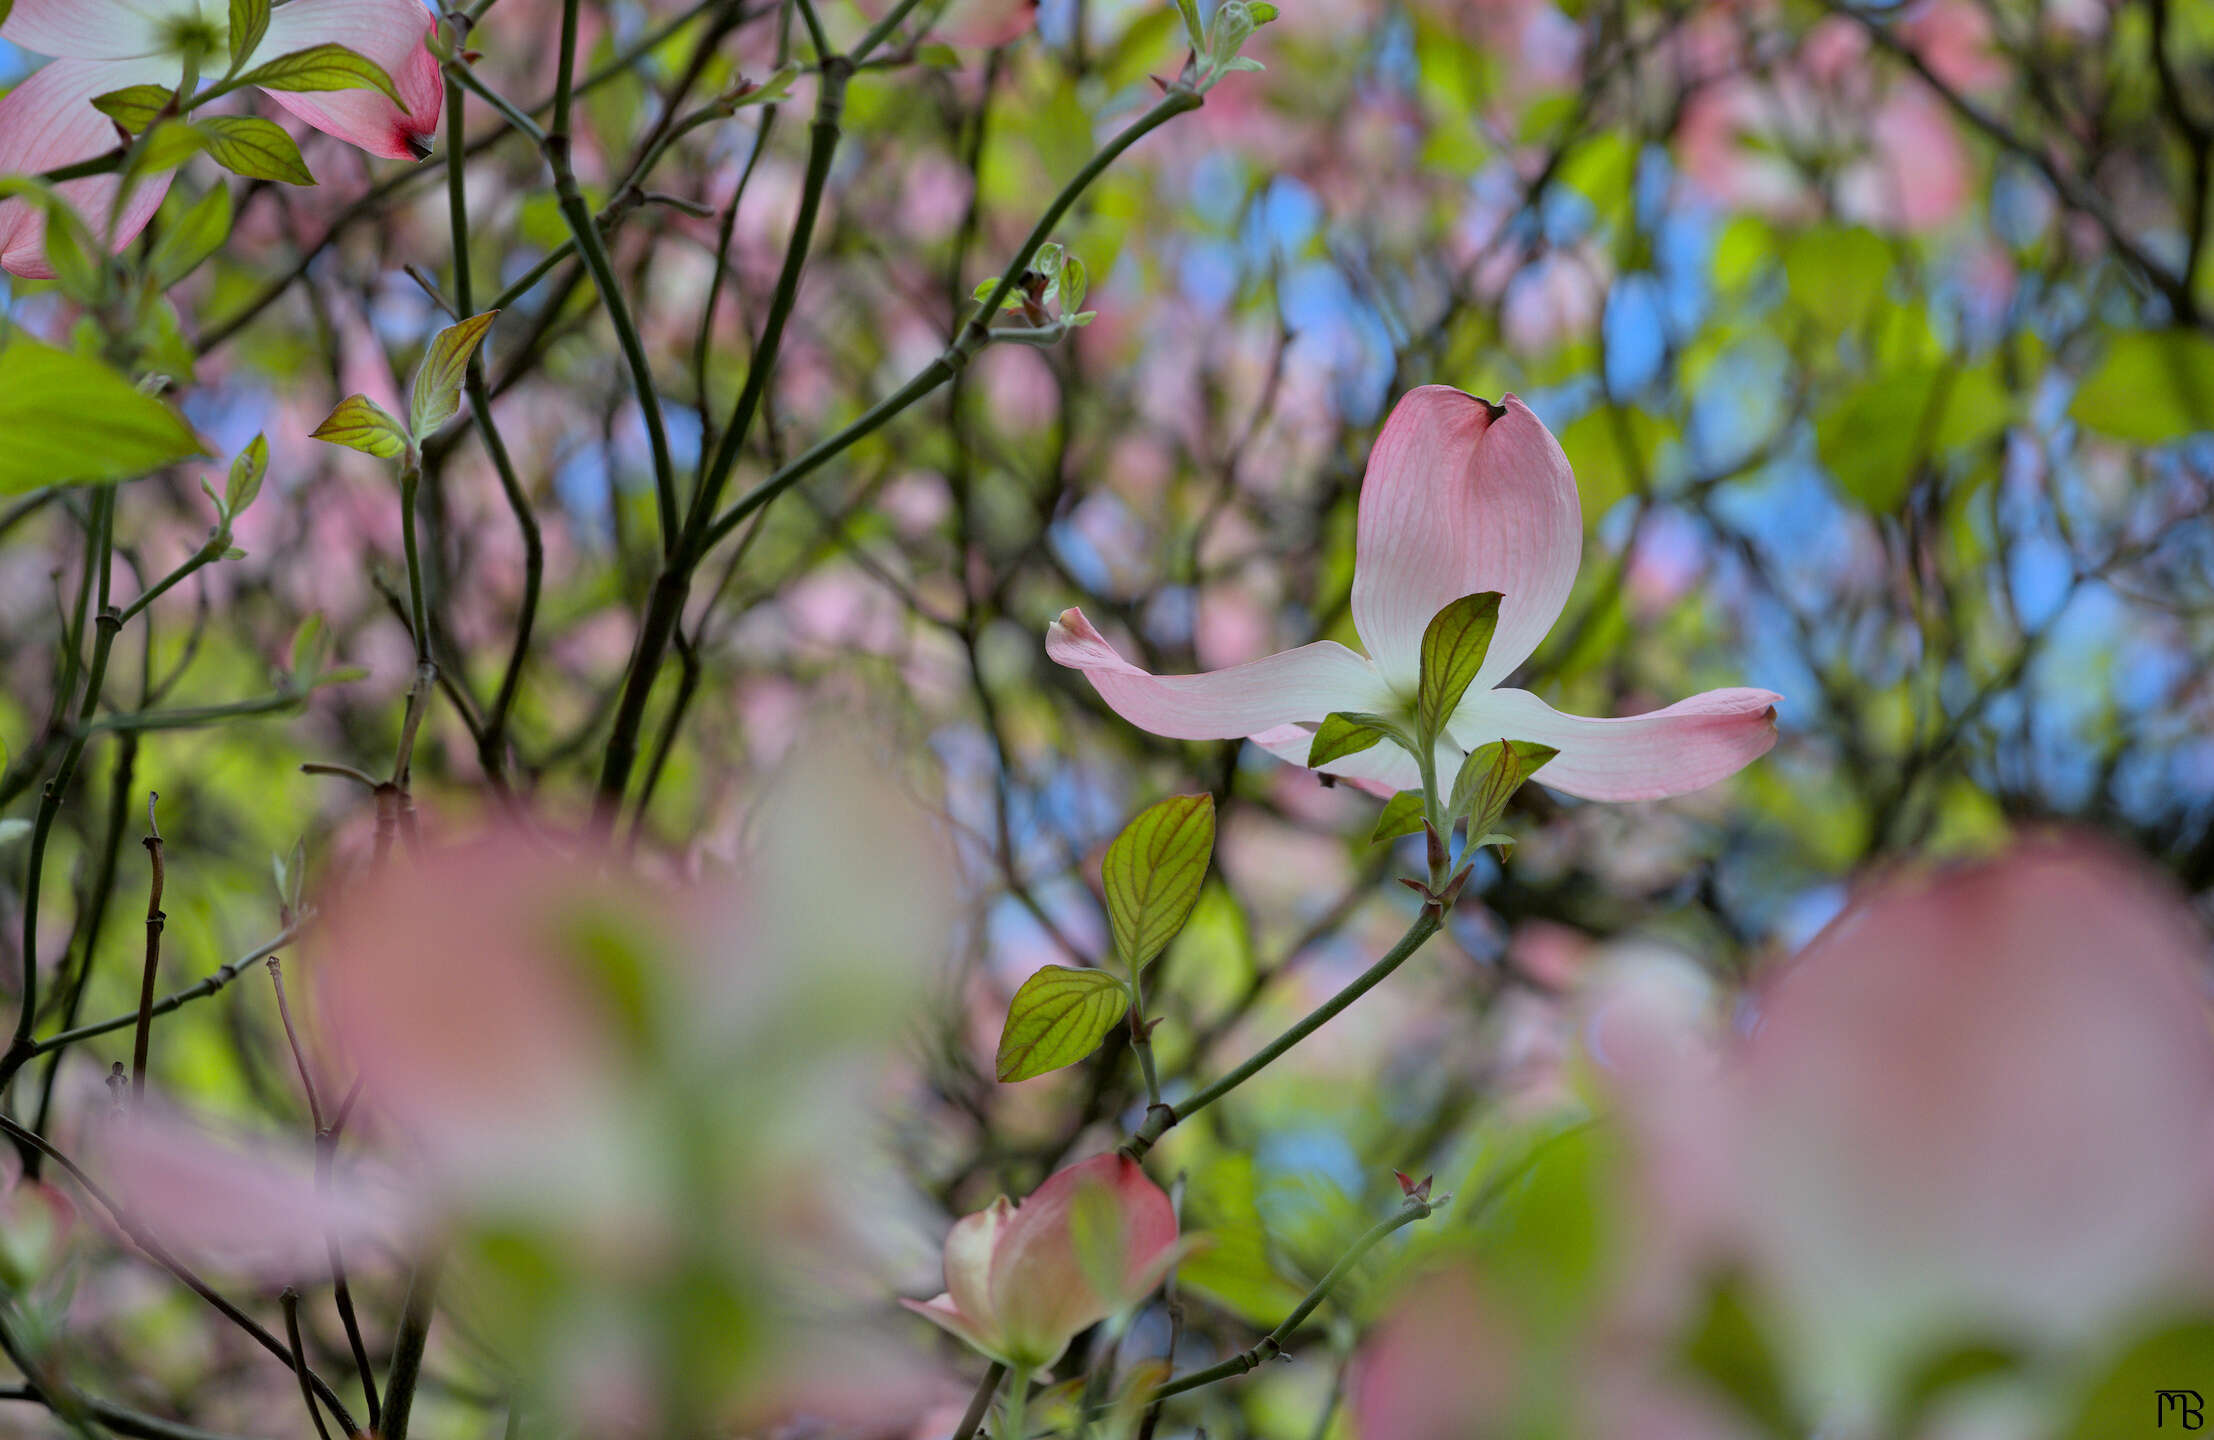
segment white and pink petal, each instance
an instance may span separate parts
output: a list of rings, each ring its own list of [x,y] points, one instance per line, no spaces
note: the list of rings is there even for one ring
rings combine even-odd
[[[120,143],[114,123],[90,104],[94,97],[138,83],[175,83],[175,64],[156,58],[134,59],[60,59],[49,62],[0,98],[0,175],[34,175],[96,157]],[[36,205],[13,199],[0,202],[0,269],[25,278],[51,278],[54,273],[43,248],[45,218]],[[96,235],[107,231],[119,183],[115,176],[96,176],[62,183],[57,189]],[[119,249],[142,230],[165,196],[171,177],[159,173],[140,180],[120,215],[115,215],[112,242]]]
[[[1705,692],[1656,711],[1630,717],[1597,718],[1563,714],[1525,690],[1505,689],[1471,694],[1451,723],[1454,738],[1469,749],[1499,739],[1528,740],[1554,747],[1559,752],[1534,778],[1550,788],[1595,801],[1633,801],[1663,798],[1703,788],[1729,776],[1767,752],[1776,741],[1774,713],[1781,696],[1761,689],[1733,688]]]
[[[1125,660],[1078,609],[1070,609],[1048,627],[1047,653],[1055,662],[1084,672],[1107,704],[1129,722],[1156,735],[1192,740],[1241,738],[1300,721],[1317,722],[1335,710],[1372,711],[1393,707],[1394,699],[1366,659],[1334,642],[1317,642],[1222,670],[1192,675],[1156,676]]]
[[[1418,673],[1420,639],[1431,618],[1448,603],[1469,594],[1495,590],[1502,595],[1499,624],[1475,686],[1493,686],[1525,661],[1557,620],[1581,564],[1582,518],[1572,472],[1556,440],[1521,400],[1509,393],[1498,406],[1449,387],[1425,385],[1398,402],[1372,449],[1359,503],[1351,608],[1358,633],[1382,674],[1410,690]]]
[[[268,32],[253,58],[256,64],[323,43],[340,43],[383,66],[405,103],[404,110],[375,89],[322,92],[268,92],[276,102],[319,130],[385,158],[420,159],[429,153],[443,103],[443,75],[425,43],[432,27],[430,13],[416,0],[295,0],[272,11]]]

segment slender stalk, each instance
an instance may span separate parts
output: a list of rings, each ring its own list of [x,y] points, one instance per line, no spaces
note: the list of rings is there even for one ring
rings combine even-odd
[[[515,519],[524,549],[523,589],[516,618],[515,637],[496,695],[484,722],[479,745],[479,764],[489,777],[504,773],[506,730],[531,645],[543,581],[544,551],[541,527],[492,414],[492,403],[480,346],[469,358],[464,379],[472,420],[498,478],[504,500]],[[448,115],[448,195],[453,257],[453,286],[458,305],[465,315],[475,313],[473,277],[468,245],[468,212],[465,185],[464,96],[453,94]],[[505,295],[492,308],[504,308],[509,301]],[[550,270],[557,257],[549,256],[543,269]]]
[[[119,1230],[141,1251],[291,1369],[294,1363],[289,1348],[266,1328],[219,1293],[173,1255],[77,1165],[45,1139],[0,1114],[0,1130],[57,1163],[105,1211]],[[338,1395],[313,1368],[298,1370],[349,1436],[362,1433]]]
[[[1352,1268],[1378,1243],[1398,1229],[1430,1215],[1441,1202],[1410,1199],[1398,1212],[1368,1229],[1280,1323],[1252,1347],[1220,1363],[1163,1384],[1151,1393],[1155,1401],[1195,1389],[1217,1381],[1245,1374],[1283,1352],[1288,1340]]]
[[[428,1256],[420,1262],[411,1281],[394,1344],[394,1349],[385,1387],[384,1408],[385,1424],[379,1440],[405,1440],[434,1312],[440,1265],[437,1256]]]
[[[149,854],[151,865],[151,878],[147,912],[144,963],[131,1073],[131,1088],[134,1105],[143,1100],[150,1045],[151,1024],[159,966],[161,942],[166,917],[161,907],[165,878],[163,843],[154,814],[159,793],[149,791],[148,812],[149,832],[142,841]]]
[[[1148,111],[1101,148],[1053,200],[1016,253],[982,307],[965,323],[948,349],[895,392],[842,429],[795,458],[745,494],[708,527],[700,547],[703,553],[716,545],[751,514],[810,473],[950,380],[994,337],[988,325],[1004,299],[1075,200],[1122,154],[1146,135],[1178,115],[1200,107],[1203,98],[1189,89],[1173,88]]]
[[[564,0],[553,117],[541,147],[554,176],[558,206],[598,291],[625,358],[648,433],[653,460],[657,509],[661,526],[665,559],[676,555],[679,539],[675,472],[658,392],[640,333],[616,277],[595,220],[585,202],[572,166],[570,122],[580,0]]]
[[[951,1440],[973,1440],[981,1426],[1000,1383],[1007,1374],[1007,1368],[1003,1363],[995,1361],[988,1368],[963,1417],[952,1434]]]
[[[1027,1440],[1027,1427],[1026,1412],[1032,1374],[1028,1367],[1015,1367],[1011,1370],[1006,1398],[1003,1404],[1001,1427],[998,1440]]]
[[[294,1370],[299,1377],[302,1397],[321,1440],[330,1440],[330,1435],[312,1388],[305,1378],[306,1362],[298,1313],[299,1297],[295,1289],[286,1286],[279,1298],[285,1321]]]
[[[148,1013],[156,1017],[169,1013],[192,1001],[214,994],[226,986],[247,968],[296,939],[300,932],[300,926],[288,927],[275,938],[255,950],[228,963],[196,984],[169,996],[154,1005]],[[36,1042],[30,1048],[30,1056],[56,1052],[74,1044],[132,1026],[140,1018],[137,1011],[63,1031]]]
[[[1246,1082],[1387,978],[1441,928],[1443,921],[1435,906],[1426,905],[1408,930],[1376,963],[1240,1065],[1180,1104],[1153,1106],[1137,1131],[1122,1148],[1134,1158],[1142,1158],[1166,1130],[1208,1106]]]
[[[0,1091],[36,1052],[31,1039],[39,998],[37,949],[39,901],[46,850],[55,819],[81,760],[89,733],[87,726],[97,712],[114,638],[120,627],[120,618],[109,602],[115,486],[102,486],[94,496],[88,559],[95,573],[98,602],[94,644],[77,722],[55,773],[44,788],[33,826],[22,893],[21,966],[21,1006],[9,1047],[0,1058]]]

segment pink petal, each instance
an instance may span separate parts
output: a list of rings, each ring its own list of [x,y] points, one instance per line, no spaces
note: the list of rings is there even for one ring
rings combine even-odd
[[[318,44],[336,41],[383,65],[406,104],[404,112],[376,90],[301,93],[269,92],[276,102],[316,128],[377,155],[397,159],[419,159],[430,152],[428,139],[437,129],[443,97],[443,76],[424,43],[432,27],[427,12],[418,0],[296,0],[272,11],[267,35],[253,58],[257,63]]]
[[[980,1352],[989,1355],[996,1354],[995,1341],[967,1319],[954,1304],[950,1296],[942,1294],[925,1303],[902,1297],[899,1302],[906,1309],[932,1322]]]
[[[133,84],[175,82],[174,67],[157,59],[119,60],[62,59],[48,63],[0,99],[0,174],[32,175],[99,155],[120,143],[113,123],[89,103],[92,98]],[[0,269],[28,278],[53,278],[43,250],[44,215],[20,200],[0,201]],[[119,183],[115,176],[102,176],[67,182],[57,187],[96,235],[104,231]],[[143,178],[114,226],[114,243],[118,249],[136,236],[159,207],[171,180],[168,174]]]
[[[1142,1297],[1149,1273],[1178,1236],[1172,1203],[1136,1162],[1115,1151],[1060,1170],[1020,1204],[1001,1234],[993,1260],[991,1280],[993,1312],[1002,1337],[1012,1346],[1054,1353],[1024,1356],[1037,1364],[1049,1363],[1076,1333]],[[1122,1222],[1121,1245],[1126,1294],[1100,1295],[1089,1278],[1072,1227],[1071,1209],[1079,1194],[1091,1188],[1105,1188]]]
[[[944,1245],[944,1272],[948,1295],[956,1309],[986,1325],[991,1314],[990,1277],[993,1254],[1016,1209],[1003,1195],[986,1209],[963,1218],[953,1226]]]
[[[1619,718],[1592,718],[1562,714],[1526,691],[1503,689],[1470,696],[1451,724],[1454,737],[1469,748],[1502,738],[1533,741],[1555,747],[1560,753],[1534,777],[1552,789],[1596,801],[1654,800],[1695,790],[1725,778],[1768,751],[1775,744],[1774,707],[1783,697],[1765,690],[1734,688],[1705,692],[1648,714]]]
[[[1103,699],[1126,720],[1155,734],[1182,739],[1222,739],[1243,737],[1297,721],[1317,722],[1335,710],[1371,711],[1389,707],[1393,700],[1372,667],[1355,652],[1332,642],[1318,642],[1227,669],[1190,676],[1153,676],[1124,660],[1077,609],[1070,609],[1048,627],[1047,653],[1056,663],[1085,672]]]
[[[294,1148],[212,1134],[180,1116],[150,1107],[102,1127],[92,1150],[92,1171],[130,1219],[191,1260],[222,1264],[274,1281],[315,1279],[327,1273],[329,1237],[357,1252],[405,1236],[422,1218],[395,1190],[374,1189],[352,1170],[338,1172],[324,1189],[314,1181],[314,1154],[305,1141]]]
[[[110,60],[146,57],[161,50],[160,19],[123,0],[17,0],[4,22],[0,22],[0,38],[36,54],[77,59]],[[172,65],[171,84],[178,78]]]
[[[1400,399],[1372,450],[1359,501],[1356,566],[1350,603],[1356,627],[1383,675],[1410,691],[1418,674],[1420,638],[1432,617],[1449,602],[1472,593],[1494,589],[1503,595],[1499,625],[1476,687],[1494,686],[1531,654],[1559,616],[1579,567],[1583,523],[1571,470],[1556,440],[1519,399],[1509,393],[1499,407],[1445,386],[1424,386]]]

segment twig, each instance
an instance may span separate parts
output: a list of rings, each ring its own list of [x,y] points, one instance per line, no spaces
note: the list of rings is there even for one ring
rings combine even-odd
[[[288,1286],[281,1293],[279,1298],[284,1317],[294,1371],[299,1377],[302,1397],[321,1440],[330,1440],[330,1435],[312,1388],[306,1378],[306,1363],[298,1314],[299,1296],[295,1289]]]
[[[143,1099],[150,1046],[150,1034],[165,917],[161,904],[165,880],[163,845],[154,813],[159,793],[150,791],[148,805],[149,832],[143,839],[151,864],[151,879],[146,922],[145,953],[131,1073],[132,1098],[135,1105]]]

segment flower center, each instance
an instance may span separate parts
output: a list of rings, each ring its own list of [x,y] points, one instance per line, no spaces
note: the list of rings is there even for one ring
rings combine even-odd
[[[196,67],[221,55],[227,47],[227,26],[210,20],[195,11],[168,18],[164,23],[162,37],[163,52],[184,58]]]

